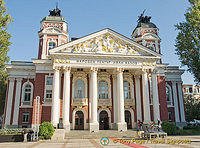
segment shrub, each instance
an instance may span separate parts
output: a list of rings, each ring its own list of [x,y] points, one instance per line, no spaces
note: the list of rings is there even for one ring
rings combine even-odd
[[[53,125],[49,122],[43,122],[39,127],[39,138],[42,139],[49,139],[53,136],[54,130],[54,129]]]
[[[169,135],[175,135],[177,133],[178,127],[177,128],[175,124],[171,122],[163,121],[161,127],[162,125],[162,130],[168,134]]]

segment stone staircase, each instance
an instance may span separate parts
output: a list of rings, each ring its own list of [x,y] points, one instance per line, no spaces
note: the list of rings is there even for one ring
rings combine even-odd
[[[65,133],[65,139],[99,139],[103,137],[113,137],[120,138],[124,137],[125,139],[125,137],[130,138],[137,137],[136,131],[130,130],[128,130],[124,132],[119,132],[116,130],[101,130],[98,132],[90,133],[90,131],[86,130],[72,130],[70,131]]]
[[[54,132],[53,137],[52,135],[51,141],[63,141],[65,137],[65,130],[63,129],[56,129]]]

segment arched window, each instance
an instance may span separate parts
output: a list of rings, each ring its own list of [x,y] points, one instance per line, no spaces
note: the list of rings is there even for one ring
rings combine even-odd
[[[131,91],[130,87],[130,83],[128,81],[124,81],[124,99],[131,99],[131,92],[130,89]]]
[[[108,83],[105,81],[100,81],[99,84],[99,88],[98,86],[99,90],[99,99],[108,99]]]
[[[31,99],[31,85],[27,84],[24,89],[24,100],[25,102],[29,102]]]
[[[167,86],[166,84],[166,95],[167,101],[167,105],[172,105],[172,101],[171,90],[170,86]]]
[[[84,98],[85,96],[85,83],[81,80],[77,80],[75,83],[75,98]]]
[[[49,48],[49,50],[56,47],[56,43],[54,42],[49,42],[48,48],[49,46],[48,50]]]

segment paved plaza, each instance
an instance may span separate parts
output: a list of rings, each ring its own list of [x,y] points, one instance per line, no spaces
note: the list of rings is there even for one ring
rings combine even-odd
[[[119,148],[136,147],[134,148],[166,148],[171,147],[195,148],[199,148],[200,146],[200,136],[177,136],[173,137],[169,136],[165,139],[165,142],[167,142],[167,138],[171,139],[172,140],[182,139],[183,140],[191,140],[191,143],[189,144],[177,144],[179,143],[171,144],[173,143],[167,144],[165,143],[161,144],[155,144],[156,141],[155,140],[153,145],[152,141],[135,141],[135,143],[129,143],[129,145],[125,144],[126,143],[122,144],[124,142],[122,141],[118,141],[120,140],[119,138],[117,143],[116,140],[116,138],[109,138],[109,143],[106,145],[105,146],[101,144],[100,139],[67,139],[63,141],[57,141],[59,142],[53,141],[44,141],[34,142],[20,143],[22,142],[14,143],[0,143],[0,147],[5,148],[50,148],[91,148],[89,147],[100,148],[105,147],[110,148],[114,147]],[[137,144],[141,142],[143,144]]]

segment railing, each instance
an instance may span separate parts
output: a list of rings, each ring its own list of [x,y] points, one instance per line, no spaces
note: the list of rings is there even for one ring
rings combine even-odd
[[[75,106],[87,106],[88,104],[87,98],[73,98],[72,100],[72,104],[70,105]]]

